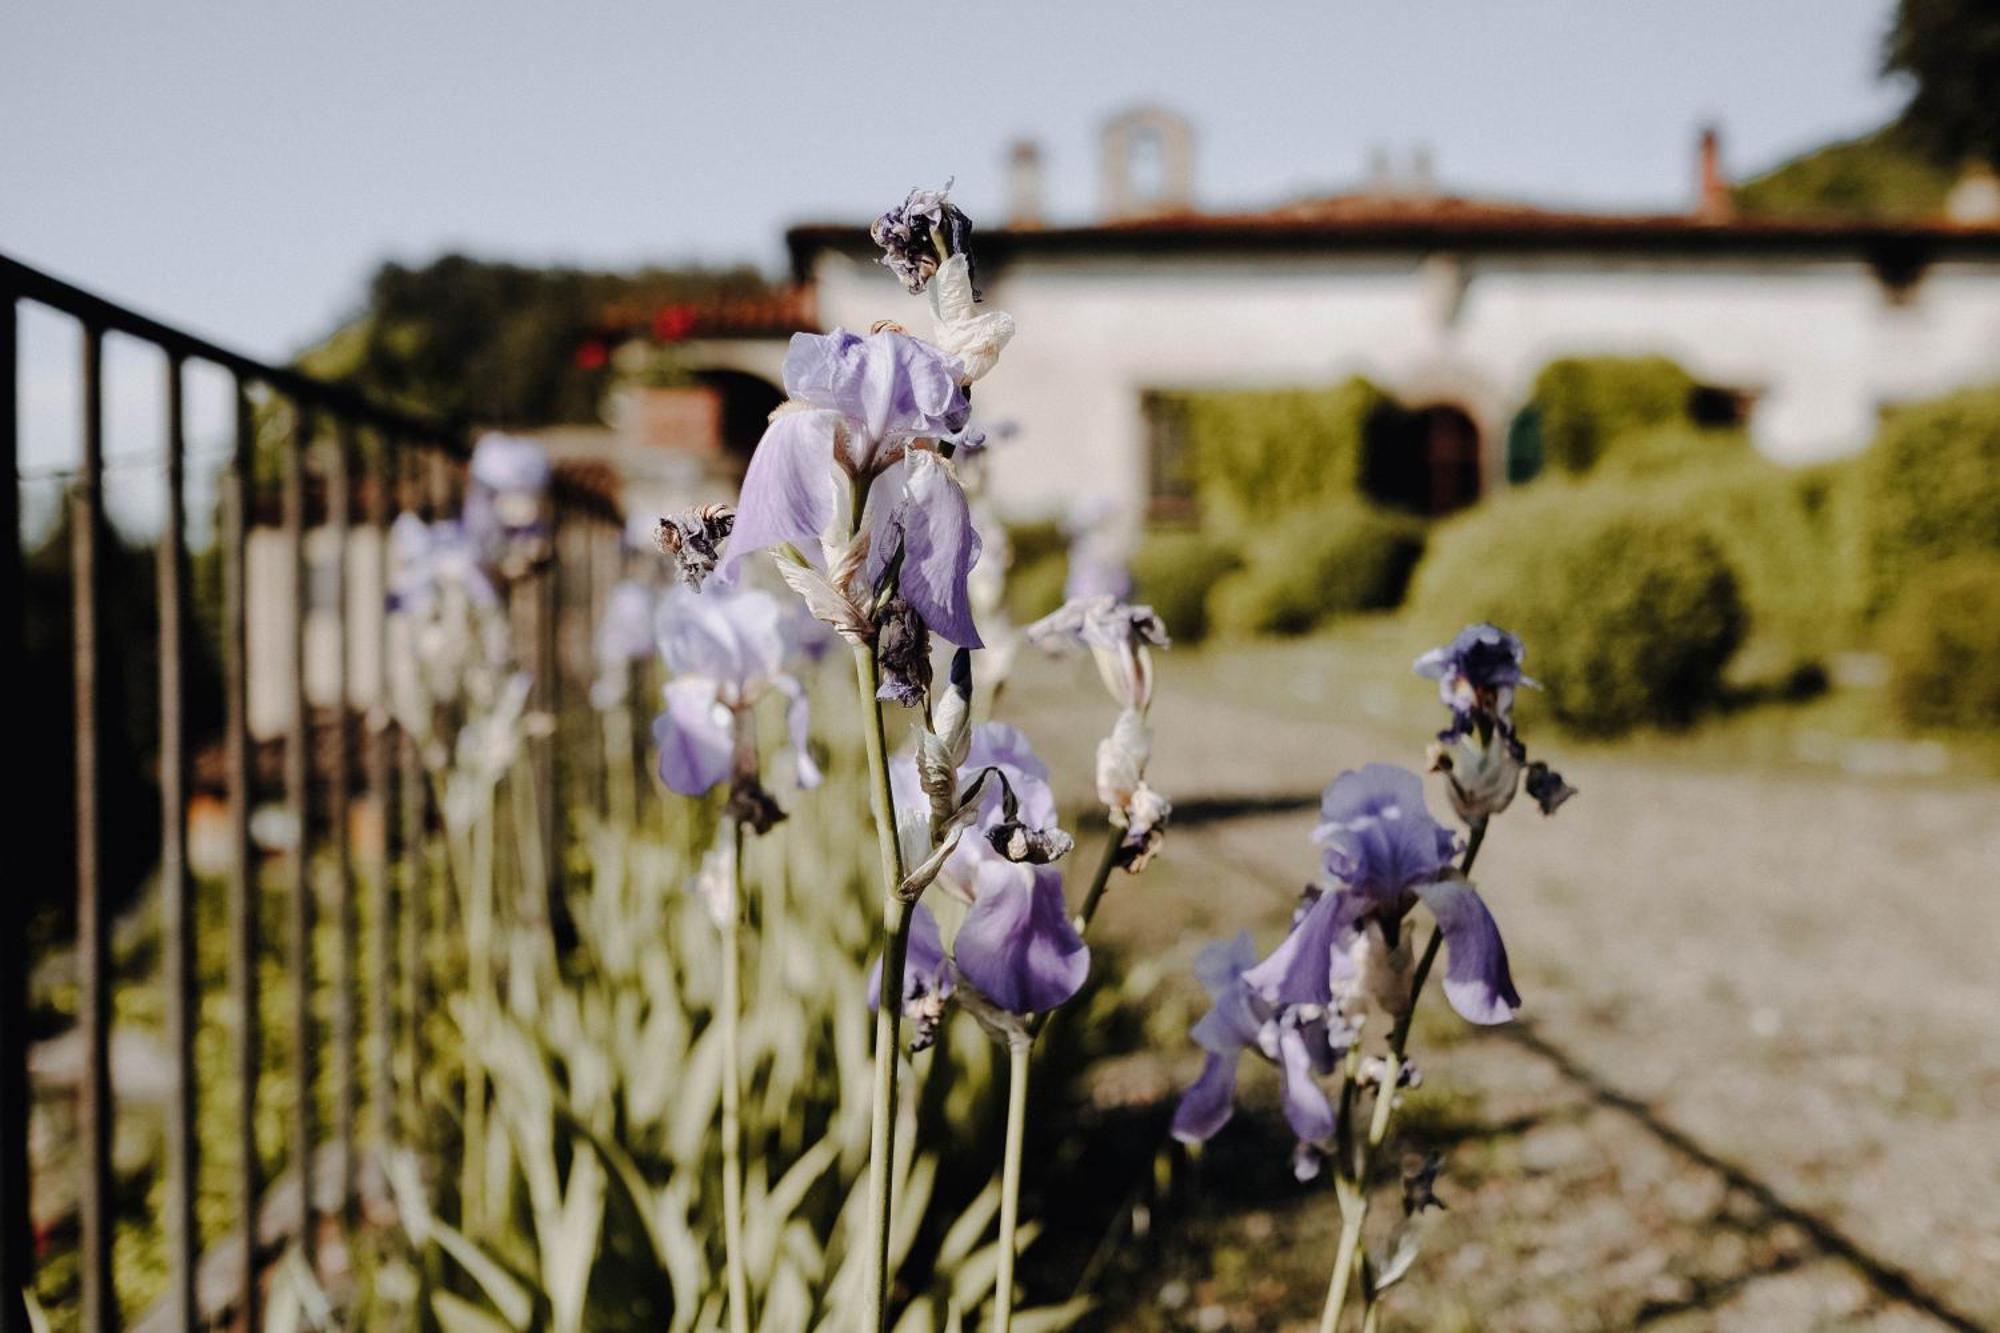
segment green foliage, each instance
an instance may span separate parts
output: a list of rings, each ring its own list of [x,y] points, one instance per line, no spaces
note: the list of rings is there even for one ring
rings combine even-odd
[[[1136,599],[1151,605],[1162,618],[1171,637],[1177,641],[1193,643],[1208,633],[1207,602],[1211,591],[1220,580],[1243,565],[1243,555],[1238,542],[1197,532],[1161,531],[1146,536],[1133,555],[1131,564]]]
[[[1224,530],[1239,530],[1322,501],[1353,495],[1361,488],[1370,439],[1395,427],[1403,414],[1386,392],[1363,378],[1355,377],[1329,389],[1285,389],[1195,393],[1184,396],[1192,483],[1203,520]]]
[[[1936,566],[1912,580],[1880,627],[1878,642],[1890,662],[1892,695],[1903,718],[1914,725],[1948,727],[2000,727],[2000,555],[1975,555]]]
[[[1008,566],[1006,599],[1009,617],[1017,624],[1028,624],[1061,606],[1068,572],[1068,539],[1060,524],[1052,519],[1008,525],[1007,534],[1012,556]]]
[[[413,410],[503,427],[595,421],[611,370],[578,365],[577,349],[602,331],[612,307],[642,310],[673,303],[727,297],[763,298],[771,294],[768,282],[753,269],[705,270],[646,269],[631,274],[493,263],[450,254],[419,268],[387,263],[373,276],[366,311],[299,359],[311,373],[351,383],[382,399]]]
[[[1870,577],[1866,603],[1871,614],[1887,608],[1913,576],[1928,566],[1965,554],[2000,551],[2000,386],[1965,390],[1894,412],[1859,463],[1863,536]]]
[[[1735,464],[1756,458],[1746,436],[1739,431],[1703,429],[1685,421],[1641,427],[1619,434],[1598,465],[1599,473],[1632,479],[1662,477]]]
[[[1907,135],[1892,127],[1852,140],[1832,143],[1787,161],[1761,175],[1743,182],[1734,192],[1735,205],[1745,214],[1769,216],[1830,216],[1883,221],[1911,220],[1938,216],[1953,182],[1953,174],[1913,146]]]
[[[1335,616],[1398,606],[1423,547],[1423,525],[1413,518],[1390,514],[1353,498],[1294,512],[1247,543],[1245,567],[1218,582],[1207,597],[1208,620],[1220,631],[1231,634],[1302,633]]]
[[[2000,101],[1993,93],[2000,84],[2000,11],[1988,0],[1901,0],[1884,52],[1884,73],[1907,76],[1914,84],[1913,95],[1901,118],[1901,127],[1939,161],[1952,163],[1971,158],[2000,166]]]
[[[1696,382],[1685,370],[1666,357],[1567,357],[1550,362],[1536,378],[1530,400],[1537,414],[1546,462],[1553,469],[1571,473],[1587,472],[1603,457],[1615,439],[1643,428],[1673,424],[1693,424],[1689,409]]]
[[[1430,555],[1420,568],[1413,603],[1425,617],[1445,625],[1490,619],[1522,635],[1529,646],[1531,672],[1543,683],[1557,717],[1579,731],[1610,735],[1641,725],[1683,725],[1720,698],[1723,669],[1743,638],[1747,617],[1738,582],[1720,546],[1701,523],[1607,488],[1548,482],[1492,502],[1434,532]]]

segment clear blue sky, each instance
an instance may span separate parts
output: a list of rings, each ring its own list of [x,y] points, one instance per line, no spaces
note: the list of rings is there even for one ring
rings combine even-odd
[[[1045,145],[1052,211],[1079,218],[1094,206],[1094,125],[1139,98],[1183,109],[1199,127],[1197,185],[1204,204],[1253,204],[1358,178],[1371,146],[1429,145],[1448,186],[1587,205],[1682,205],[1688,198],[1695,126],[1712,117],[1724,126],[1727,163],[1739,173],[1884,119],[1900,99],[1873,76],[1890,0],[1353,0],[1244,4],[1026,0],[967,6],[717,3],[698,6],[631,0],[332,0],[228,5],[219,0],[11,3],[0,14],[0,248],[146,310],[272,358],[291,354],[355,307],[370,268],[387,255],[420,261],[452,247],[484,255],[611,265],[696,259],[780,264],[782,227],[803,217],[863,219],[915,184],[953,175],[974,218],[998,213],[1004,145],[1024,134]]]

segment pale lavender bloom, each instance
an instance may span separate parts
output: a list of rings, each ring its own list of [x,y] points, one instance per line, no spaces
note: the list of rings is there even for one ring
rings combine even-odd
[[[927,1048],[934,1042],[946,1005],[955,990],[955,980],[936,919],[927,907],[917,903],[913,910],[907,945],[903,983],[902,1012],[913,1028],[909,1048],[913,1053]],[[878,957],[871,968],[868,985],[868,1001],[871,1011],[880,1007],[881,961]]]
[[[547,557],[551,531],[547,494],[553,479],[553,467],[542,444],[530,438],[493,433],[482,436],[472,455],[463,516],[465,528],[484,562],[513,578]]]
[[[602,710],[622,705],[629,690],[631,665],[649,657],[657,650],[654,630],[656,593],[647,585],[631,580],[620,580],[609,593],[595,639],[598,675],[591,688],[591,703]]]
[[[837,513],[836,469],[869,481],[864,525],[870,537],[866,577],[878,582],[894,562],[899,589],[929,627],[961,646],[980,647],[965,582],[980,550],[964,492],[948,461],[915,441],[948,438],[964,426],[967,412],[959,362],[929,345],[892,331],[861,337],[838,329],[832,335],[796,335],[785,365],[785,384],[795,403],[776,413],[746,473],[732,537],[721,565],[722,578],[730,579],[744,555],[788,543],[817,567],[825,564],[822,537]]]
[[[1086,981],[1090,952],[1071,920],[1064,897],[1061,873],[1051,865],[1015,863],[995,858],[981,861],[975,881],[976,900],[953,941],[952,954],[959,974],[994,1006],[1021,1017],[1054,1009],[1074,996]]]
[[[485,609],[499,606],[498,592],[481,567],[475,549],[462,524],[454,519],[427,523],[412,513],[404,512],[392,524],[392,540],[396,556],[395,571],[390,581],[387,608],[391,613],[429,614],[448,586],[462,591],[474,604]]]
[[[1358,960],[1396,948],[1408,913],[1420,899],[1430,910],[1443,937],[1447,960],[1444,987],[1448,1001],[1466,1020],[1487,1025],[1508,1020],[1521,1003],[1512,983],[1505,947],[1490,913],[1474,888],[1452,869],[1453,837],[1429,816],[1418,775],[1390,765],[1372,764],[1337,777],[1323,795],[1321,824],[1313,834],[1335,886],[1315,901],[1277,950],[1245,975],[1248,982],[1271,1003],[1328,1005],[1353,998],[1356,987],[1370,982]]]
[[[801,787],[817,786],[821,775],[807,748],[809,714],[806,692],[785,667],[796,649],[777,598],[759,590],[719,589],[700,595],[678,588],[661,601],[656,622],[660,650],[673,677],[664,689],[666,709],[653,723],[661,777],[671,789],[685,795],[700,795],[731,778],[755,780],[758,769],[749,714],[764,695],[774,691],[788,698],[787,719]]]
[[[1154,682],[1150,649],[1170,646],[1165,624],[1150,606],[1128,604],[1109,594],[1073,599],[1023,631],[1030,642],[1046,651],[1061,652],[1080,645],[1090,650],[1107,690],[1121,707],[1143,711],[1149,707]]]
[[[886,252],[877,261],[895,273],[911,294],[921,293],[938,269],[943,255],[966,254],[972,230],[971,220],[948,199],[951,181],[939,189],[913,188],[901,205],[886,212],[871,225],[871,238]]]
[[[1211,943],[1196,959],[1196,971],[1213,1004],[1190,1034],[1206,1054],[1202,1072],[1183,1094],[1172,1123],[1172,1134],[1183,1142],[1196,1144],[1215,1135],[1233,1114],[1238,1063],[1245,1050],[1253,1051],[1280,1069],[1284,1114],[1302,1144],[1319,1144],[1333,1137],[1336,1114],[1315,1078],[1332,1073],[1352,1036],[1348,1029],[1329,1023],[1325,1006],[1275,1006],[1245,979],[1256,962],[1256,950],[1246,931],[1232,941]]]

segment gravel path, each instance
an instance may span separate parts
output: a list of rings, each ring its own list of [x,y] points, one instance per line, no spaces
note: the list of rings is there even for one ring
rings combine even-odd
[[[1553,820],[1518,807],[1496,822],[1476,875],[1507,937],[1528,1020],[1517,1031],[1477,1034],[1447,1021],[1425,1025],[1431,1085],[1421,1097],[1451,1149],[1447,1213],[1390,1321],[1411,1328],[1913,1328],[2000,1325],[2000,784],[1939,785],[1832,776],[1698,770],[1599,751],[1559,765],[1584,794]],[[1248,926],[1268,947],[1312,864],[1309,796],[1338,770],[1376,757],[1413,763],[1424,741],[1371,724],[1300,719],[1296,705],[1247,688],[1222,697],[1165,694],[1156,714],[1156,781],[1193,819],[1174,832],[1156,874],[1106,907],[1105,936],[1135,957],[1165,958],[1178,971],[1203,940]],[[1214,1253],[1207,1285],[1169,1280],[1117,1327],[1268,1328],[1311,1317],[1330,1244],[1331,1198],[1302,1186],[1260,1211],[1214,1209],[1188,1241]],[[1087,776],[1090,746],[1109,721],[1109,706],[1058,665],[1026,663],[1004,712],[1026,719],[1063,777]],[[1231,1282],[1233,1246],[1257,1257]]]

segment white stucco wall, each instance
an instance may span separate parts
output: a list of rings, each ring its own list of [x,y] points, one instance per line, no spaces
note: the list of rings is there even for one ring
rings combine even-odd
[[[1781,462],[1808,462],[1863,447],[1883,405],[2000,377],[2000,263],[1940,263],[1930,268],[1905,305],[1892,304],[1865,262],[1806,257],[1733,259],[1518,255],[1398,256],[1016,259],[988,283],[987,300],[1017,317],[1020,334],[974,397],[982,422],[1015,421],[1021,430],[992,471],[999,500],[1018,511],[1051,510],[1087,496],[1108,496],[1135,515],[1144,501],[1145,466],[1140,393],[1149,388],[1321,384],[1353,372],[1367,375],[1415,405],[1455,400],[1481,425],[1490,478],[1501,477],[1505,427],[1543,364],[1562,354],[1663,353],[1706,382],[1760,393],[1749,428],[1760,449]],[[814,272],[821,323],[861,329],[894,317],[924,331],[929,315],[879,265],[822,252]]]

